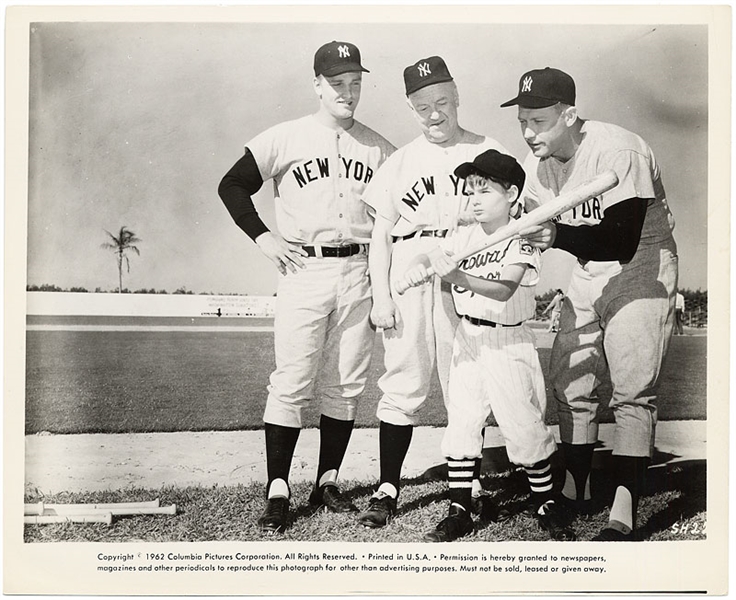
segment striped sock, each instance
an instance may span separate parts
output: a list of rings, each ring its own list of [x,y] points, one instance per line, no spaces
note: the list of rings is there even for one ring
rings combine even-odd
[[[474,459],[459,459],[447,458],[450,499],[452,502],[461,505],[466,511],[471,512],[471,496],[473,473],[475,463]]]
[[[539,506],[552,498],[552,481],[551,466],[548,459],[544,459],[529,467],[523,467],[527,475],[531,491],[531,496],[534,506]]]

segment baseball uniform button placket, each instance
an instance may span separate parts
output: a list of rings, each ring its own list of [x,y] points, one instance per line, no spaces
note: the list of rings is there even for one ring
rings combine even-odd
[[[498,327],[510,328],[522,326],[523,322],[512,324],[506,324],[498,323],[491,321],[466,315],[463,315],[463,318],[467,320],[472,324],[477,326]]]

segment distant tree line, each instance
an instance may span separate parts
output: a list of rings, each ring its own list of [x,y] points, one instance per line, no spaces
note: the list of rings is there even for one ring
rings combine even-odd
[[[195,295],[195,293],[183,286],[171,292],[164,289],[157,290],[153,288],[147,289],[143,288],[135,290],[131,290],[127,288],[106,290],[98,287],[93,290],[89,290],[83,287],[73,287],[66,289],[50,284],[45,284],[39,285],[31,284],[26,286],[26,291],[33,292],[66,292],[89,293],[117,293],[140,294],[160,294],[165,295],[169,294],[184,295]],[[250,294],[232,293],[197,292],[196,295],[210,295],[248,296]]]
[[[707,324],[708,304],[708,291],[684,289],[679,291],[684,295],[686,307],[686,323],[691,323],[695,326],[702,326]],[[143,294],[158,294],[195,295],[194,292],[183,286],[170,293],[166,289],[143,288],[132,291],[126,288],[122,288],[122,293]],[[27,285],[26,291],[37,292],[90,292],[85,287],[72,287],[66,290],[51,284],[43,284],[41,285]],[[555,295],[555,290],[550,290],[543,294],[536,296],[536,320],[543,320],[549,317],[541,314]],[[250,294],[233,293],[197,292],[196,295],[215,295],[247,296]],[[97,287],[93,293],[119,293],[118,289],[107,290]]]

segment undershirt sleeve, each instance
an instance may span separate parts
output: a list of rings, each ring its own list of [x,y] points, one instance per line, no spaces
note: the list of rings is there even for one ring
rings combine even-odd
[[[263,180],[253,155],[247,147],[245,153],[225,175],[219,185],[218,193],[235,223],[253,240],[269,230],[260,218],[253,203],[252,195],[259,191],[263,184]]]
[[[636,197],[616,203],[604,211],[603,219],[597,225],[576,225],[556,224],[557,234],[552,247],[564,250],[583,260],[630,262],[637,250],[646,213],[648,200]]]

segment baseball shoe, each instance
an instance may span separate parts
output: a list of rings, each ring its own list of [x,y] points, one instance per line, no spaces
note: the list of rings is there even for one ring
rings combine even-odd
[[[549,533],[551,538],[556,541],[573,541],[577,539],[576,534],[569,525],[569,516],[565,513],[564,509],[559,503],[554,500],[549,500],[540,506],[535,513],[535,517],[540,527]]]
[[[496,502],[489,496],[485,494],[481,494],[471,498],[471,510],[473,514],[479,517],[481,521],[488,522],[500,522],[506,520],[511,517],[510,511],[505,508],[500,508]]]
[[[370,498],[368,508],[358,516],[358,522],[366,527],[375,528],[384,527],[395,514],[397,502],[396,499],[380,491],[378,494]]]
[[[259,529],[264,532],[271,533],[281,533],[284,531],[289,510],[289,499],[284,497],[275,497],[277,498],[268,499],[264,510],[257,522]]]
[[[472,518],[464,508],[458,505],[453,503],[450,507],[448,516],[438,523],[434,530],[425,534],[422,539],[427,542],[451,542],[469,534],[473,531],[474,526]]]
[[[315,507],[325,506],[329,511],[336,513],[340,513],[357,512],[357,507],[343,496],[337,486],[328,484],[314,489],[310,495],[309,499],[309,503]]]
[[[595,536],[590,541],[603,541],[628,542],[637,541],[637,533],[633,530],[628,533],[624,533],[617,529],[606,526]]]
[[[595,514],[597,510],[593,503],[593,500],[574,500],[567,498],[564,496],[560,496],[558,500],[561,503],[562,507],[571,517],[578,516],[586,517]]]

